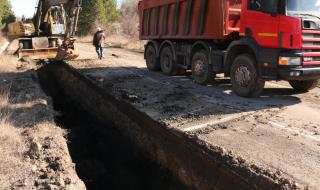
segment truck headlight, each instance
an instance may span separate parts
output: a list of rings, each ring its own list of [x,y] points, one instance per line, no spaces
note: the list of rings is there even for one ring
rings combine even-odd
[[[301,65],[302,59],[301,61],[301,57],[279,57],[279,65],[295,66],[300,65]]]

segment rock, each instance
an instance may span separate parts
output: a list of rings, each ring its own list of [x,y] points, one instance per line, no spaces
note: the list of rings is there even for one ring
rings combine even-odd
[[[24,96],[28,99],[31,99],[32,97],[32,95],[31,94],[27,94]]]
[[[119,58],[119,56],[115,54],[112,54],[113,57]]]
[[[65,184],[67,184],[67,185],[71,184],[72,181],[70,181],[72,180],[68,177],[64,179]]]
[[[41,153],[41,144],[34,139],[31,143],[30,146],[30,148],[28,152],[29,157],[35,159],[35,158],[39,158],[39,157]]]
[[[55,171],[64,171],[64,168],[62,163],[59,157],[51,157],[47,158],[47,160],[49,167],[50,168]]]
[[[48,184],[45,189],[48,190],[58,190],[61,189],[57,186],[52,184]]]
[[[98,82],[104,82],[104,78],[100,78],[96,80],[100,81]]]
[[[57,185],[61,187],[65,187],[65,182],[63,178],[64,177],[59,176],[54,180],[56,181],[56,185]]]
[[[28,185],[26,181],[24,180],[19,180],[12,185],[15,187],[26,187]]]
[[[122,93],[122,98],[125,99],[129,100],[130,102],[134,102],[138,100],[138,96],[125,93]]]
[[[50,181],[48,180],[50,179],[38,179],[35,181],[35,185],[38,187],[40,186],[47,187],[48,186]]]
[[[32,165],[31,169],[33,173],[36,173],[37,169],[37,166],[36,165]]]
[[[43,145],[43,148],[46,149],[50,149],[52,146],[50,141],[48,140],[46,140]]]

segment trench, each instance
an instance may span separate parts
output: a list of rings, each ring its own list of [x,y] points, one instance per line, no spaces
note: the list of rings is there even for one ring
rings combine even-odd
[[[106,189],[111,190],[186,190],[189,189],[184,185],[166,169],[156,162],[146,157],[144,153],[131,142],[129,138],[118,129],[112,121],[101,123],[93,114],[86,111],[80,107],[69,97],[63,93],[58,84],[54,81],[49,72],[48,68],[44,67],[38,71],[39,81],[45,93],[52,98],[54,109],[60,113],[56,118],[56,122],[59,126],[68,130],[69,132],[67,137],[69,150],[72,159],[76,166],[77,175],[83,180],[88,190],[102,190]]]
[[[63,62],[56,62],[47,65],[38,70],[39,78],[44,90],[52,97],[54,108],[62,113],[56,120],[59,125],[70,130],[69,137],[69,147],[72,158],[76,165],[76,169],[80,177],[86,184],[89,189],[119,189],[142,190],[147,189],[155,190],[159,189],[174,190],[194,189],[201,190],[228,190],[232,189],[247,190],[281,189],[281,184],[259,173],[254,172],[249,168],[238,163],[233,156],[226,154],[218,147],[209,147],[195,138],[179,131],[171,129],[149,116],[144,112],[137,109],[129,103],[116,97],[69,65]]]

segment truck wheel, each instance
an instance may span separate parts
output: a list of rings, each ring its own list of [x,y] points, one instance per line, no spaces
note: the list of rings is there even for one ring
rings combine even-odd
[[[231,67],[231,81],[233,88],[234,92],[238,95],[244,97],[255,97],[260,95],[264,89],[265,81],[261,79],[258,73],[255,62],[254,58],[250,55],[246,54],[236,57]]]
[[[195,53],[192,59],[192,75],[194,79],[195,82],[202,85],[205,85],[212,81],[214,77],[213,76],[212,65],[209,64],[209,60],[207,51],[203,50],[200,51]]]
[[[166,48],[165,46],[161,52],[160,58],[161,68],[161,69],[163,73],[170,76],[172,75],[176,75],[178,72],[178,68],[173,58],[173,54],[172,50],[170,46],[167,46]]]
[[[148,70],[153,71],[159,71],[161,68],[159,61],[156,56],[156,51],[153,45],[149,45],[149,47],[148,45],[145,51],[146,51],[146,63]]]
[[[295,81],[289,81],[290,84],[295,90],[303,92],[306,92],[315,88],[318,86],[319,80],[313,80],[299,81],[293,80]]]

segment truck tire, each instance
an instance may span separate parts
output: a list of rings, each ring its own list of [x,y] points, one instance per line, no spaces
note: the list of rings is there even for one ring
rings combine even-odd
[[[306,92],[313,89],[317,87],[319,83],[319,80],[313,80],[299,81],[293,80],[295,81],[289,81],[289,83],[296,91],[305,92]]]
[[[145,51],[146,51],[146,63],[148,70],[153,71],[159,71],[161,68],[158,58],[156,56],[156,51],[153,45],[148,45]]]
[[[192,75],[195,82],[202,85],[205,85],[212,81],[214,77],[213,77],[214,75],[212,69],[212,65],[209,64],[209,61],[208,54],[206,50],[202,50],[195,53],[192,58]]]
[[[231,81],[233,88],[234,92],[238,95],[244,97],[256,97],[260,95],[264,89],[265,81],[260,78],[256,65],[255,59],[250,55],[248,54],[244,54],[237,57],[236,57],[231,67]]]
[[[175,75],[177,74],[179,70],[175,62],[173,57],[173,53],[171,48],[170,46],[165,46],[161,52],[160,58],[161,68],[161,69],[163,73],[170,76]]]

